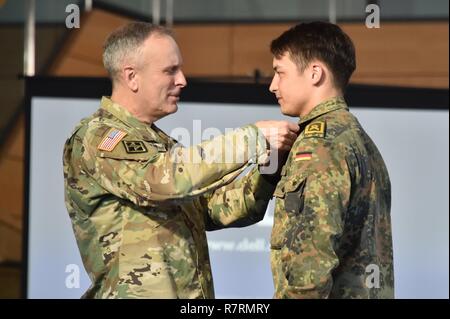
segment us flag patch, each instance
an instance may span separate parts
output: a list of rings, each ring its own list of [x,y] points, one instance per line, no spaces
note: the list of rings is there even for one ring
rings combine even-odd
[[[99,151],[100,150],[107,151],[112,151],[115,147],[115,146],[128,134],[117,129],[111,128],[98,146]]]

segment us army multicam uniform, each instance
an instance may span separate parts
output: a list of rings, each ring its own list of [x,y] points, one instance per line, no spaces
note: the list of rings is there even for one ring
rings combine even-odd
[[[242,226],[254,223],[262,219],[275,187],[254,169],[243,178],[235,179],[257,157],[266,153],[266,143],[255,126],[249,125],[191,148],[180,148],[173,154],[178,161],[170,159],[170,150],[177,149],[174,141],[157,128],[140,122],[127,111],[107,98],[103,98],[100,109],[89,118],[82,120],[66,143],[64,150],[64,170],[66,203],[84,265],[92,281],[91,286],[83,297],[106,298],[214,298],[214,293],[205,231],[231,226]],[[205,153],[221,147],[234,148],[237,154],[244,154],[244,162],[224,163],[205,162]],[[182,158],[189,152],[200,161],[187,161]],[[244,150],[254,140],[255,147]]]
[[[349,112],[344,100],[338,97],[320,104],[299,122],[301,132],[293,146],[282,172],[282,177],[274,193],[276,198],[274,224],[271,240],[271,260],[275,289],[275,298],[394,298],[393,258],[390,215],[391,193],[389,176],[383,160],[376,146],[362,128],[355,117]]]

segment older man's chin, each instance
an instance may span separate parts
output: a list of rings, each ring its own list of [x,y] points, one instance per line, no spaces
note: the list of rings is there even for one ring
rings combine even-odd
[[[177,112],[178,110],[178,105],[175,101],[175,103],[170,103],[168,109],[168,114],[173,114]]]

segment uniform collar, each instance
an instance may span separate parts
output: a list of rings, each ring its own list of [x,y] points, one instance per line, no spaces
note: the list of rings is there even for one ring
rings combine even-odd
[[[330,112],[333,111],[340,109],[348,109],[348,107],[343,97],[339,96],[340,97],[335,97],[327,100],[319,104],[312,109],[311,112],[304,116],[300,118],[299,123],[300,125],[310,121],[320,116]]]
[[[165,138],[160,135],[165,135],[161,130],[154,125],[155,124],[150,125],[139,120],[130,113],[129,111],[119,104],[113,102],[109,97],[103,96],[101,100],[101,108],[111,114],[129,127],[139,132],[145,140],[152,141],[152,140],[157,141]]]

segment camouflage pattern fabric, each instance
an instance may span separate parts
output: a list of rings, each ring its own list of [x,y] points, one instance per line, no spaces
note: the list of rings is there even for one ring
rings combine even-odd
[[[271,260],[275,289],[275,298],[394,298],[393,255],[390,215],[391,197],[390,181],[385,164],[377,148],[356,119],[348,110],[343,98],[338,97],[320,104],[299,122],[301,132],[293,146],[286,163],[282,170],[282,176],[274,194],[276,198],[274,222],[271,239]]]
[[[266,157],[266,141],[255,126],[249,125],[189,148],[179,147],[177,143],[154,125],[150,126],[139,121],[121,106],[104,97],[101,102],[101,108],[92,116],[81,121],[67,141],[64,148],[65,200],[81,256],[92,283],[84,297],[89,298],[214,298],[214,292],[205,231],[234,226],[242,226],[257,222],[262,219],[276,185],[260,175],[256,165],[242,178],[236,178],[242,171]],[[235,158],[240,157],[241,161],[222,163],[224,149],[235,149]]]

